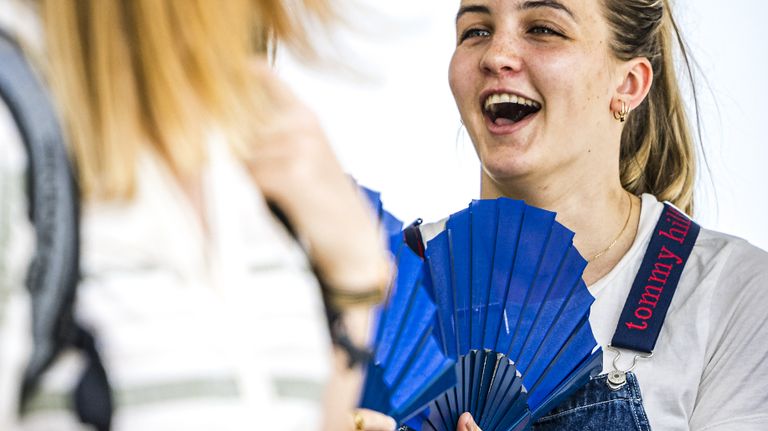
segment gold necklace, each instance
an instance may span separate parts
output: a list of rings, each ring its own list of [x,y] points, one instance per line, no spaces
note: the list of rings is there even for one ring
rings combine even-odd
[[[617,244],[618,240],[621,238],[627,227],[631,216],[633,206],[632,197],[627,193],[629,200],[629,209],[627,217],[625,221],[624,225],[619,233],[610,245],[604,249],[594,255],[590,258],[586,260],[588,264],[599,258],[609,251],[613,247]]]

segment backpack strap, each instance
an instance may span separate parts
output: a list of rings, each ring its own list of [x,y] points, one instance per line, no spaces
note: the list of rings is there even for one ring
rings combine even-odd
[[[22,410],[39,384],[43,374],[65,348],[72,346],[84,351],[89,362],[82,380],[75,391],[75,407],[81,420],[101,430],[109,429],[112,410],[112,402],[106,374],[96,351],[92,336],[78,326],[73,317],[75,293],[79,278],[79,194],[58,120],[47,94],[16,44],[6,35],[0,32],[0,96],[8,106],[23,139],[28,158],[27,190],[29,198],[29,215],[36,233],[36,249],[26,280],[31,299],[32,313],[33,350],[24,376],[20,405]]]

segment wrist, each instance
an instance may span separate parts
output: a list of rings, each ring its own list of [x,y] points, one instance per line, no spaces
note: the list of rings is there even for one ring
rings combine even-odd
[[[368,309],[379,304],[384,301],[388,287],[392,279],[390,260],[383,257],[376,259],[369,259],[367,269],[359,266],[348,265],[343,271],[322,271],[318,269],[316,271],[323,287],[323,293],[329,306],[335,310],[341,312],[357,308]]]
[[[346,367],[352,369],[358,366],[365,367],[372,358],[372,353],[368,346],[368,338],[370,331],[369,324],[369,311],[358,308],[341,314],[337,314],[335,318],[330,321],[330,331],[332,342],[340,352],[344,354]]]

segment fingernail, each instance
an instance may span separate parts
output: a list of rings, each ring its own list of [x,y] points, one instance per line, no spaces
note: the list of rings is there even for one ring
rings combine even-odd
[[[466,423],[466,431],[475,431],[476,428],[474,423],[473,421],[471,422]]]

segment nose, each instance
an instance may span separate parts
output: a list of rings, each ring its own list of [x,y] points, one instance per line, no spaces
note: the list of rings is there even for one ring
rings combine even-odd
[[[514,36],[498,33],[493,36],[484,53],[481,59],[480,66],[485,73],[501,76],[518,72],[522,69],[523,61],[520,53],[520,49],[515,40]]]

